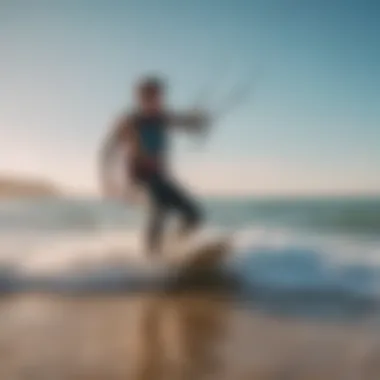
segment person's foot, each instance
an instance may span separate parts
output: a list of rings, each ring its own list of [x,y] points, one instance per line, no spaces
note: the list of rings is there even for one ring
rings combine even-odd
[[[177,235],[177,240],[180,242],[188,241],[189,240],[196,236],[198,231],[199,231],[199,225],[197,224],[188,225],[190,224],[186,225],[180,229]]]
[[[155,260],[162,257],[162,253],[161,250],[157,249],[147,249],[146,253],[146,257],[151,260]]]

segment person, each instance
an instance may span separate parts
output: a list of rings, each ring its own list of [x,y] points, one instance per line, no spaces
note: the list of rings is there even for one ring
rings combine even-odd
[[[150,254],[161,252],[165,222],[169,213],[176,212],[180,218],[180,236],[187,236],[198,228],[203,220],[203,213],[199,204],[184,187],[183,187],[171,176],[168,165],[168,135],[175,129],[181,129],[196,132],[202,132],[209,124],[209,116],[204,112],[173,113],[167,110],[164,100],[166,87],[161,79],[154,77],[143,78],[137,85],[136,92],[137,108],[133,111],[122,115],[118,120],[106,139],[102,151],[102,163],[107,162],[107,158],[117,144],[123,144],[127,154],[127,160],[126,171],[129,178],[130,193],[141,187],[147,195],[150,203],[148,222],[145,239],[146,248]],[[112,194],[112,187],[105,181],[106,194]]]

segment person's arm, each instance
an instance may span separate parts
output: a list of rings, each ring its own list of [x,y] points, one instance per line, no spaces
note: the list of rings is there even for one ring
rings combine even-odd
[[[107,195],[114,195],[115,191],[113,182],[110,174],[111,164],[114,157],[115,151],[118,145],[124,145],[130,160],[132,155],[137,154],[137,150],[138,146],[132,122],[128,117],[124,116],[119,118],[113,127],[105,138],[101,147],[99,156],[100,176],[101,183],[106,194]]]
[[[208,127],[210,123],[210,119],[208,115],[204,112],[198,112],[194,111],[192,112],[170,113],[168,115],[168,125],[171,127],[188,130],[189,131],[199,132],[203,131],[207,127]]]

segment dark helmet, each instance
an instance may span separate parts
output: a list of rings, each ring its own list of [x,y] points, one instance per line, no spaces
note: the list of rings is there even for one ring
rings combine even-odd
[[[139,91],[149,94],[154,93],[159,93],[163,92],[164,88],[165,87],[163,82],[160,78],[152,76],[151,76],[143,78],[139,81],[138,86],[137,85]]]

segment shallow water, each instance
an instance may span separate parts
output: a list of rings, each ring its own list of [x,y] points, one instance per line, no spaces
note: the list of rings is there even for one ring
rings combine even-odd
[[[323,316],[361,316],[377,311],[380,287],[380,199],[369,198],[353,199],[238,199],[204,199],[208,222],[205,233],[233,233],[233,248],[216,273],[206,274],[202,285],[217,284],[238,299],[274,312],[318,315]],[[142,211],[116,202],[103,203],[95,200],[77,199],[65,200],[26,200],[0,203],[0,288],[3,292],[37,290],[80,292],[149,291],[170,287],[173,275],[147,264],[133,265],[144,257],[141,244],[144,216]],[[194,287],[199,279],[189,284]]]
[[[0,304],[0,377],[6,379],[186,379],[295,379],[347,379],[374,380],[380,377],[380,337],[376,326],[378,321],[370,319],[356,323],[344,323],[312,321],[298,318],[275,317],[269,314],[244,308],[244,303],[236,304],[229,299],[213,293],[183,293],[179,295],[147,294],[66,296],[42,294],[21,294],[4,297]]]
[[[204,200],[209,222],[205,234],[233,233],[233,247],[223,262],[211,271],[184,278],[166,267],[146,261],[140,244],[144,213],[117,203],[103,203],[93,200],[53,200],[4,202],[0,205],[0,378],[9,379],[237,379],[335,379],[376,380],[380,378],[379,294],[380,288],[380,200],[370,199],[258,200],[257,199]]]

